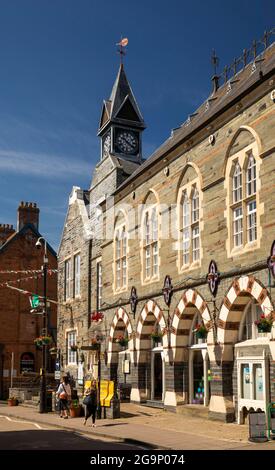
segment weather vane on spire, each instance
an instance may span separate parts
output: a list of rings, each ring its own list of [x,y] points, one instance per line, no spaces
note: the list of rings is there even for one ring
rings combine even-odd
[[[122,49],[128,45],[128,38],[122,38],[122,36],[120,42],[115,45],[119,46],[119,49],[117,50],[120,55],[120,63],[123,64],[123,56],[127,53]]]

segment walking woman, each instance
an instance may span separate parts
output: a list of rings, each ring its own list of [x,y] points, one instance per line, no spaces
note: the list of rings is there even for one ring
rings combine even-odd
[[[57,393],[58,398],[59,396],[60,404],[60,417],[64,417],[64,419],[68,419],[69,407],[69,402],[71,399],[71,389],[68,378],[67,376],[64,376],[61,383],[60,384]]]
[[[96,380],[92,381],[91,386],[84,392],[85,396],[83,403],[85,407],[85,416],[84,423],[82,424],[86,425],[87,420],[91,415],[92,417],[92,427],[96,427],[95,421],[96,417],[97,403],[97,393]]]

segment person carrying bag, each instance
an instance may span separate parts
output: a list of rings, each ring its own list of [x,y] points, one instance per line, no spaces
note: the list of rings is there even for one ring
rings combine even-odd
[[[71,388],[69,384],[68,377],[64,375],[62,383],[60,383],[57,393],[57,395],[60,401],[60,417],[64,417],[64,419],[68,419],[69,407],[69,401],[71,398]]]
[[[96,381],[94,380],[89,388],[85,390],[85,398],[84,396],[83,404],[85,408],[85,416],[84,423],[82,424],[86,425],[87,420],[91,415],[92,417],[92,427],[96,427],[95,421],[96,417],[97,403],[97,392]]]

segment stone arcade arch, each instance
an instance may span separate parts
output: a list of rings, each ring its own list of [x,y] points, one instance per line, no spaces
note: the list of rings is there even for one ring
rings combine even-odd
[[[239,332],[240,324],[246,308],[250,301],[254,299],[260,307],[264,315],[267,316],[273,311],[273,308],[268,291],[259,280],[251,276],[243,276],[234,280],[226,293],[220,309],[217,334],[217,349],[211,369],[213,373],[216,377],[212,384],[212,392],[210,404],[210,415],[217,416],[227,421],[234,421],[237,409],[239,417],[239,397],[241,396],[240,387],[244,387],[239,373],[243,367],[242,362],[248,369],[250,362],[246,359],[250,356],[255,356],[251,363],[254,368],[253,364],[262,360],[263,370],[262,368],[263,376],[268,375],[264,369],[264,355],[267,359],[269,349],[268,342],[265,344],[260,341],[254,340],[239,342]],[[238,351],[241,351],[242,360],[237,361]],[[235,395],[235,400],[233,404],[233,389],[237,391]],[[252,384],[252,375],[248,382]],[[259,349],[260,351],[258,358],[257,356]]]
[[[128,398],[131,387],[131,380],[129,374],[124,373],[124,367],[127,359],[132,365],[134,361],[134,341],[133,328],[128,314],[124,308],[120,307],[116,310],[110,329],[110,334],[108,344],[108,348],[107,361],[109,370],[108,375],[115,383],[116,388],[118,388],[124,398]],[[127,346],[121,346],[117,341],[120,335],[125,338],[128,338],[128,342]]]
[[[137,359],[136,370],[136,375],[132,389],[131,399],[135,401],[145,401],[154,397],[154,386],[156,378],[154,375],[156,371],[156,367],[155,364],[162,369],[157,372],[162,376],[158,379],[162,386],[162,398],[165,392],[165,381],[164,364],[168,359],[168,343],[166,323],[163,313],[157,303],[152,300],[148,300],[145,304],[141,312],[137,323],[136,344]],[[155,349],[152,343],[151,333],[156,324],[159,327],[163,335],[162,338],[162,346]]]
[[[237,342],[238,338],[238,334],[241,318],[246,307],[249,301],[253,298],[258,302],[265,316],[267,316],[274,310],[267,290],[254,276],[243,276],[238,279],[235,279],[225,295],[220,311],[218,323],[218,342],[226,346],[231,346]],[[227,348],[223,347],[223,354],[226,355]]]
[[[196,315],[198,314],[208,331],[208,335],[207,342],[213,342],[212,323],[208,306],[202,296],[194,289],[188,289],[183,294],[174,312],[172,323],[171,341],[172,357],[174,362],[172,371],[173,379],[171,382],[171,389],[166,392],[166,401],[167,405],[174,406],[192,401],[193,393],[193,363],[194,357],[197,352],[201,352],[204,366],[204,375],[206,372],[206,364],[208,360],[207,348],[206,346],[194,348],[189,344],[190,340],[190,332]]]
[[[110,335],[108,345],[108,364],[114,363],[118,363],[118,352],[120,351],[120,347],[116,340],[119,334],[127,332],[129,340],[128,346],[129,352],[130,350],[131,361],[133,361],[133,353],[134,349],[133,338],[133,330],[131,322],[128,313],[121,307],[117,309],[117,310],[114,316],[110,329]]]
[[[194,289],[189,289],[184,292],[180,301],[175,310],[172,321],[171,347],[173,352],[173,358],[175,362],[183,361],[185,357],[185,351],[188,346],[190,330],[195,313],[199,312],[208,331],[208,336],[213,335],[212,330],[212,323],[208,307],[202,296]],[[208,342],[212,342],[212,338],[208,338]]]

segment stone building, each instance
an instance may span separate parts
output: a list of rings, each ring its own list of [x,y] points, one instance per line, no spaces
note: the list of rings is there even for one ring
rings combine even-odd
[[[43,279],[39,272],[43,263],[44,250],[37,250],[35,244],[40,236],[39,229],[39,209],[35,203],[20,202],[17,213],[17,226],[15,230],[12,225],[0,224],[0,320],[1,324],[0,337],[0,395],[2,399],[8,397],[8,389],[11,384],[11,371],[13,367],[13,387],[20,387],[28,383],[28,379],[23,373],[32,372],[39,376],[39,371],[42,366],[42,351],[36,348],[34,342],[35,338],[40,336],[42,325],[42,316],[31,312],[30,296],[21,292],[26,291],[36,294],[43,295]],[[48,319],[48,331],[56,341],[56,334],[57,310],[55,305],[51,304]],[[57,301],[57,278],[56,273],[48,278],[48,298]],[[49,264],[49,269],[57,269],[57,259],[55,251],[47,243],[47,249]],[[48,371],[54,370],[54,362],[49,355]]]
[[[275,213],[274,208],[275,138],[275,42],[267,48],[267,44],[258,56],[254,47],[250,62],[246,53],[231,71],[225,68],[223,85],[219,76],[213,76],[213,91],[207,100],[144,162],[141,157],[141,132],[145,126],[122,66],[109,101],[104,102],[99,133],[102,144],[101,160],[96,167],[90,189],[86,192],[74,187],[71,197],[59,253],[59,298],[65,303],[58,315],[58,336],[63,355],[63,367],[78,375],[80,385],[83,372],[97,374],[97,361],[100,357],[101,377],[114,380],[118,388],[131,388],[131,401],[164,407],[176,411],[181,405],[206,406],[211,418],[242,423],[248,409],[265,409],[268,403],[275,400],[275,360],[274,299]],[[89,349],[97,338],[101,344],[101,353],[96,356]],[[98,311],[104,314],[104,321],[99,321]],[[72,351],[71,344],[77,344],[77,351]]]

